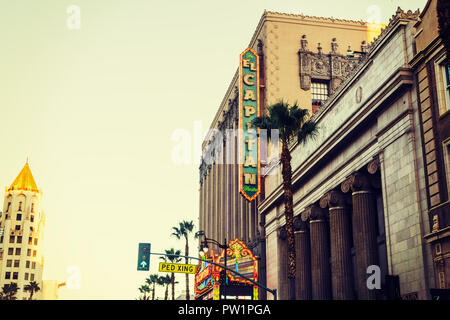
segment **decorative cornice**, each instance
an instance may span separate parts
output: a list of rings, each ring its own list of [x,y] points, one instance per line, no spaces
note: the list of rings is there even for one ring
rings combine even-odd
[[[341,83],[329,97],[325,103],[319,108],[315,114],[311,117],[313,120],[319,118],[322,113],[332,104],[336,97],[342,93],[349,83],[353,81],[356,77],[355,76],[363,70],[367,64],[371,63],[371,58],[378,50],[382,42],[387,39],[390,35],[392,31],[394,31],[399,24],[400,21],[418,21],[419,10],[413,13],[410,9],[405,13],[399,6],[394,16],[389,20],[389,24],[384,28],[381,31],[378,37],[374,39],[371,43],[367,45],[367,52],[362,58],[353,70],[347,74],[347,75]]]
[[[354,24],[364,26],[369,25],[367,24],[369,23],[362,20],[358,20],[360,21],[345,19],[341,19],[330,17],[308,16],[310,15],[299,14],[287,13],[271,11],[265,11],[263,15],[263,16],[267,16],[266,17],[270,15],[284,17],[301,18],[299,19],[315,22],[341,23],[352,24]]]

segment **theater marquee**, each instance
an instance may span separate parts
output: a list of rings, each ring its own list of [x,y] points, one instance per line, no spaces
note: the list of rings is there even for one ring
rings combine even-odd
[[[252,120],[259,116],[260,111],[259,94],[259,55],[249,47],[240,56],[240,130],[240,191],[245,198],[249,201],[254,200],[260,192],[260,162],[258,129],[252,126]]]

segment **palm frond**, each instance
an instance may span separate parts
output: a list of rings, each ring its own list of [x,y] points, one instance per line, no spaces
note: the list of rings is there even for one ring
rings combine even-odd
[[[311,120],[307,120],[302,126],[297,135],[298,141],[298,143],[302,143],[304,144],[310,139],[314,139],[317,137],[319,128],[315,122]]]

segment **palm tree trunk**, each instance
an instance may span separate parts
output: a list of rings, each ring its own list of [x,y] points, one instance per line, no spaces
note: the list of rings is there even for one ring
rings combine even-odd
[[[169,284],[166,284],[165,297],[164,301],[165,300],[168,300],[168,292]]]
[[[172,300],[175,300],[175,277],[173,272],[171,275],[172,292]]]
[[[189,275],[190,274],[186,273],[186,300],[190,300],[189,285]],[[188,238],[186,237],[185,254],[186,258],[185,259],[186,264],[188,264],[188,260],[187,256],[189,256],[189,249],[188,242]]]
[[[29,300],[33,300],[32,299],[34,292],[35,291],[31,290]]]
[[[291,157],[287,141],[282,140],[282,149],[281,158],[282,168],[283,186],[284,194],[285,214],[287,238],[288,252],[288,268],[289,272],[288,274],[289,284],[288,289],[290,300],[295,300],[295,284],[296,262],[295,242],[293,226],[293,204],[292,181]]]

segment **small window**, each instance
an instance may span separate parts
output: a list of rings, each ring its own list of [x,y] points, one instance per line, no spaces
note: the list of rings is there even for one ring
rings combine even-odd
[[[328,98],[328,83],[324,81],[311,81],[311,87],[312,109],[313,114]]]
[[[29,273],[25,273],[24,280],[28,280],[29,278]]]
[[[31,213],[34,213],[34,203],[32,203],[31,206]]]
[[[19,206],[18,211],[22,211],[22,202],[19,202]]]
[[[31,274],[30,279],[30,281],[34,281],[35,277],[35,275],[33,274]]]
[[[10,279],[11,277],[11,273],[9,272],[5,272],[5,279]]]
[[[13,280],[17,280],[18,278],[18,272],[13,272]]]
[[[14,243],[15,241],[15,236],[10,236],[9,243]]]
[[[438,96],[439,113],[442,114],[450,110],[450,62],[446,59],[445,55],[436,60],[435,67],[437,96]]]
[[[22,243],[22,236],[17,236],[17,243]]]
[[[20,255],[21,253],[21,248],[16,248],[15,251],[15,255]]]
[[[12,267],[12,260],[7,260],[6,267]]]
[[[15,228],[16,231],[18,231],[22,228],[21,227],[20,225],[16,225]]]
[[[35,269],[36,267],[36,262],[32,262],[32,267],[30,268]]]
[[[27,256],[31,256],[31,249],[28,249],[27,252]]]
[[[26,261],[26,268],[30,268],[30,261]]]
[[[33,257],[36,257],[36,250],[33,250]]]
[[[17,214],[16,219],[17,221],[21,221],[22,219],[22,214]]]
[[[30,237],[29,236],[28,243],[30,246],[32,243],[32,239],[34,238]]]
[[[20,260],[14,260],[14,266],[15,268],[19,267]]]
[[[8,248],[8,255],[13,255],[14,251],[14,248]]]
[[[30,220],[32,222],[34,222],[34,215],[31,215]]]
[[[449,197],[450,199],[450,139],[449,139],[443,143],[443,150],[445,167],[447,184],[447,189]]]
[[[38,244],[38,240],[36,237],[34,240],[34,245],[37,245]]]

